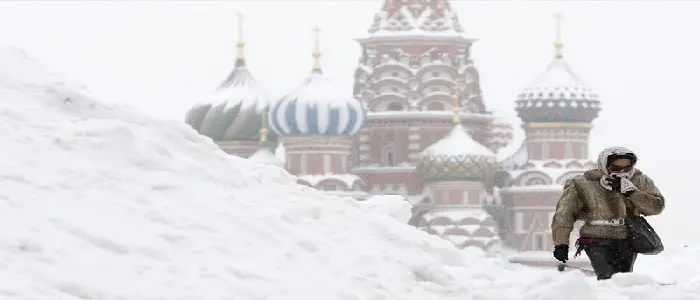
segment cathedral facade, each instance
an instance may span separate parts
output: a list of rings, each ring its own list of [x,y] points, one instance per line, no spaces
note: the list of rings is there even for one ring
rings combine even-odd
[[[597,95],[577,77],[563,58],[561,39],[557,30],[554,59],[541,75],[513,98],[525,137],[524,141],[513,141],[513,125],[497,119],[483,100],[478,71],[470,55],[474,40],[469,38],[448,0],[384,0],[365,37],[357,39],[362,48],[355,74],[353,95],[339,92],[323,74],[318,46],[313,53],[313,65],[307,78],[301,85],[280,99],[272,99],[246,67],[242,41],[238,42],[238,55],[233,70],[210,98],[187,111],[186,122],[200,133],[211,138],[227,153],[282,167],[298,178],[298,182],[334,195],[352,197],[362,200],[373,195],[400,194],[414,205],[411,225],[450,241],[460,248],[477,247],[493,253],[511,252],[511,261],[536,265],[555,264],[550,254],[553,247],[549,227],[555,206],[565,180],[597,165],[587,158],[590,126],[601,110]]]

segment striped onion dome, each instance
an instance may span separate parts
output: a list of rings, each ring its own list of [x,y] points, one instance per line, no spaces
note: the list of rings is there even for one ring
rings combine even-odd
[[[353,136],[360,130],[366,118],[366,109],[359,100],[345,95],[337,90],[323,74],[320,67],[315,67],[308,78],[295,90],[288,94],[271,106],[269,113],[269,117],[271,129],[281,136]]]

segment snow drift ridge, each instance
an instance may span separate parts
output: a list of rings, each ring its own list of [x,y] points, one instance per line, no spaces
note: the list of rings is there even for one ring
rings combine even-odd
[[[11,280],[0,283],[0,294],[48,299],[201,299],[308,299],[309,295],[323,299],[379,299],[401,295],[405,299],[422,298],[436,294],[444,295],[461,291],[463,287],[449,269],[449,265],[464,266],[463,256],[445,242],[398,223],[388,216],[367,213],[352,201],[325,196],[316,191],[295,184],[292,176],[278,168],[261,166],[223,153],[209,140],[198,135],[184,124],[155,121],[128,109],[104,105],[91,99],[88,92],[65,83],[17,49],[3,49],[0,53],[0,139],[2,158],[0,167],[0,219],[9,230],[0,239],[0,275]]]

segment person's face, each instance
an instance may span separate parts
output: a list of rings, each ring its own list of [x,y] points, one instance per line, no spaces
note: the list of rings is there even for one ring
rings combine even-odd
[[[630,159],[624,158],[619,158],[615,160],[614,160],[610,166],[609,165],[608,170],[610,174],[617,174],[626,172],[630,171],[632,167]]]

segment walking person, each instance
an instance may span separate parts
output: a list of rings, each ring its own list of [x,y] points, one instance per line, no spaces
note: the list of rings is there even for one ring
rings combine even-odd
[[[665,207],[665,200],[651,178],[635,168],[637,161],[637,155],[629,149],[622,147],[611,147],[603,150],[598,156],[597,169],[591,169],[566,181],[563,193],[558,201],[551,225],[552,236],[555,247],[553,254],[556,259],[564,263],[568,260],[570,235],[575,221],[581,220],[586,223],[581,227],[575,257],[582,251],[586,251],[598,280],[609,279],[614,273],[632,272],[635,261],[638,253],[631,247],[630,232],[624,221],[631,215],[644,215],[648,216],[661,214]]]

